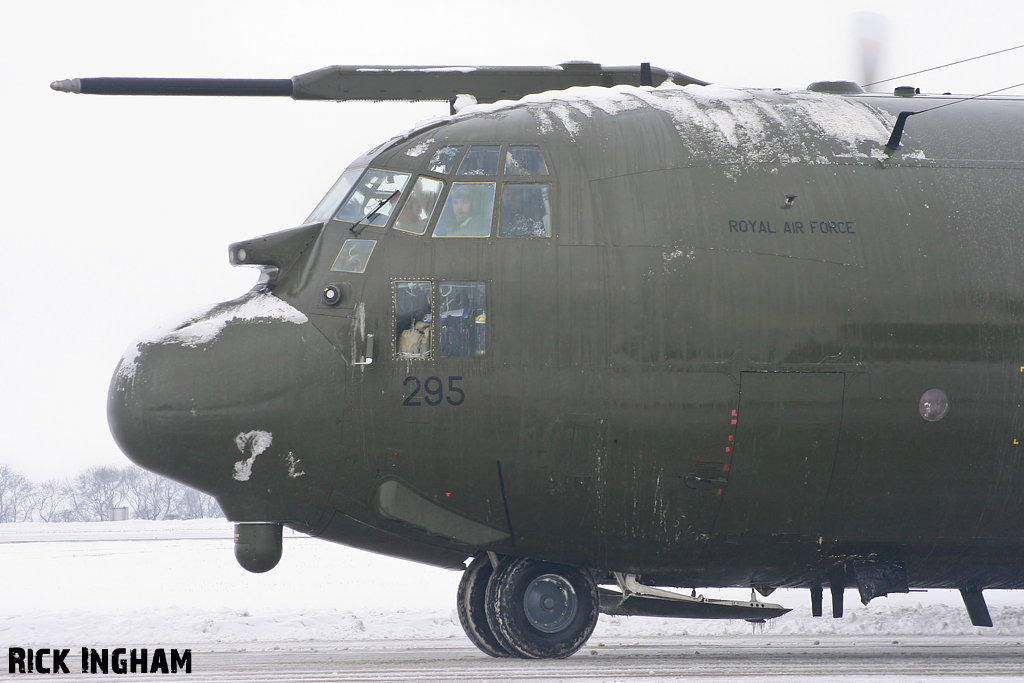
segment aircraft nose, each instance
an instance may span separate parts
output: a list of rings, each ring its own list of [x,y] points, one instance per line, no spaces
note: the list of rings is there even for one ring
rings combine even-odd
[[[127,350],[113,377],[108,395],[108,423],[121,450],[136,464],[217,497],[229,518],[239,521],[317,520],[334,478],[334,462],[323,445],[339,443],[345,365],[334,349],[309,323],[304,314],[268,292],[249,294],[140,339]]]

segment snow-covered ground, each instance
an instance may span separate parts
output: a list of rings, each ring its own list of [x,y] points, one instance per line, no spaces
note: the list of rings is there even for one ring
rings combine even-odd
[[[232,525],[223,519],[167,522],[138,521],[83,524],[0,524],[0,646],[15,647],[153,645],[293,644],[346,641],[449,641],[468,645],[453,609],[460,574],[362,552],[287,532],[282,560],[274,570],[260,576],[246,572],[233,560]],[[807,591],[777,591],[769,599],[795,609],[759,630],[744,622],[602,617],[590,643],[608,639],[657,640],[724,636],[770,638],[785,636],[910,636],[1024,637],[1024,592],[992,591],[986,593],[995,625],[991,630],[971,626],[958,592],[934,591],[881,598],[861,607],[855,590],[849,590],[844,619],[811,618]],[[746,592],[708,590],[705,596],[745,598]]]

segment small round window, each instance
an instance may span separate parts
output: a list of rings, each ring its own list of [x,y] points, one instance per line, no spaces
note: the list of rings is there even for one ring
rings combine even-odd
[[[923,394],[919,402],[919,412],[924,419],[930,422],[934,422],[943,418],[948,411],[949,405],[948,397],[942,390],[936,389],[930,389]]]

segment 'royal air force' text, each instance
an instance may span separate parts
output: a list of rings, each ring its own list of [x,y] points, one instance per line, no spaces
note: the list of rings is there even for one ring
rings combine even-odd
[[[835,235],[853,235],[857,234],[854,221],[801,221],[795,220],[782,222],[776,221],[751,219],[735,220],[729,219],[728,224],[728,233],[755,234],[814,235],[818,236]]]

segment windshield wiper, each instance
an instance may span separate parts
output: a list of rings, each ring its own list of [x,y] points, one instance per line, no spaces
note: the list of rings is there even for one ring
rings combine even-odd
[[[396,190],[389,196],[380,200],[372,210],[357,221],[350,227],[350,233],[358,235],[356,227],[375,216],[384,206],[400,196],[400,190]]]

